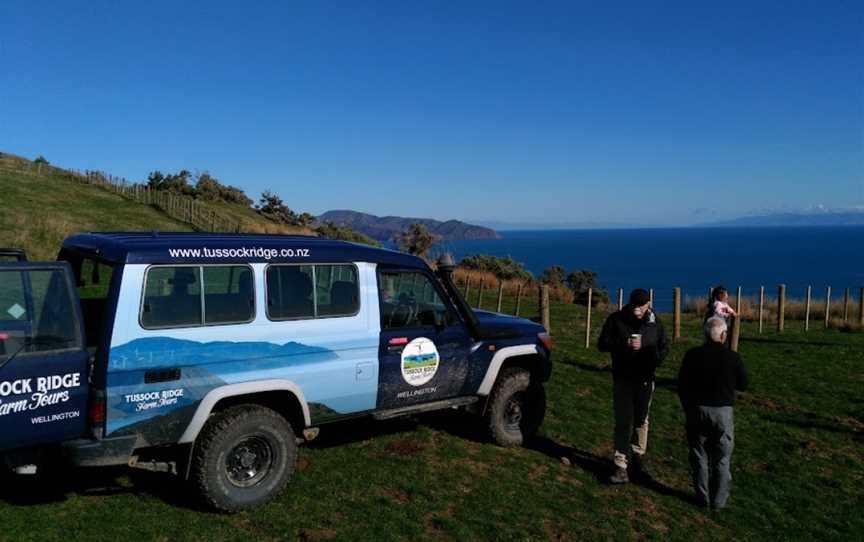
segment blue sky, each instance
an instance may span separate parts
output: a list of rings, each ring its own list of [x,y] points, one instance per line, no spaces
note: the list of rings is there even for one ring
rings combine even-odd
[[[316,2],[0,2],[0,150],[33,157],[41,153],[58,166],[99,169],[137,181],[153,170],[207,170],[222,181],[242,187],[253,197],[270,187],[294,209],[312,212],[347,208],[374,213],[516,223],[583,223],[685,224],[761,211],[864,205],[864,3],[860,2]]]

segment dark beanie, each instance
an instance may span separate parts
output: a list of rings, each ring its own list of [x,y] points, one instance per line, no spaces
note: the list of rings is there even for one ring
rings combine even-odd
[[[629,300],[629,304],[631,307],[635,307],[644,305],[650,301],[649,293],[646,289],[638,288],[633,290],[630,294]]]

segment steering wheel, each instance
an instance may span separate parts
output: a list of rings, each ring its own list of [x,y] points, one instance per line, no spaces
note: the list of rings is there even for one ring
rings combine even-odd
[[[388,327],[403,327],[414,320],[418,311],[418,304],[414,298],[405,293],[400,294],[396,305],[391,312],[388,321]]]

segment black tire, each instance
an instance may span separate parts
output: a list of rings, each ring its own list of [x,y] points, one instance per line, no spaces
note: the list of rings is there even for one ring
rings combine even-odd
[[[258,405],[241,405],[227,409],[212,416],[205,425],[195,442],[189,481],[206,505],[224,512],[236,512],[263,504],[276,497],[286,486],[294,472],[297,456],[297,443],[291,425],[281,416],[273,410]]]
[[[546,406],[545,390],[540,383],[532,383],[529,371],[519,367],[509,367],[502,370],[489,397],[486,412],[486,423],[490,438],[497,444],[503,447],[513,447],[522,445],[535,435],[544,419]]]

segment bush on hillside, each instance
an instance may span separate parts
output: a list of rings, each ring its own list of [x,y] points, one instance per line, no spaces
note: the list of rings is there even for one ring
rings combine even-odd
[[[319,236],[331,239],[354,242],[368,245],[376,247],[380,246],[379,242],[363,234],[352,229],[336,225],[331,222],[323,222],[313,229]]]
[[[50,164],[48,160],[44,157],[44,156],[40,155],[38,157],[34,159],[33,163],[36,164],[43,164],[48,165]]]
[[[193,196],[196,190],[189,184],[191,173],[187,170],[182,170],[176,174],[163,174],[161,171],[157,170],[150,173],[147,185],[151,190],[168,192],[173,194]]]
[[[424,258],[438,237],[430,232],[426,226],[420,223],[413,223],[406,230],[395,235],[393,239],[401,250],[410,254]]]
[[[587,305],[588,299],[588,290],[592,288],[592,299],[591,304],[593,308],[600,304],[608,304],[609,300],[609,296],[607,291],[599,286],[597,282],[597,273],[587,270],[577,270],[568,274],[566,278],[566,285],[574,292],[574,304]]]
[[[222,184],[214,177],[205,171],[197,176],[194,192],[195,197],[209,201],[222,201],[227,203],[236,204],[246,207],[250,207],[254,203],[245,193],[242,189],[232,186]]]
[[[458,264],[459,267],[467,270],[488,272],[494,274],[498,279],[505,280],[512,280],[519,279],[525,281],[533,279],[532,274],[525,269],[522,263],[514,261],[511,256],[501,257],[483,254],[479,254],[465,257]]]

